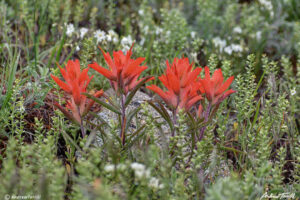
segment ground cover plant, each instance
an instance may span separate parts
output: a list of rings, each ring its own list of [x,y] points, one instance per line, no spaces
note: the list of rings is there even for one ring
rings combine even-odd
[[[0,0],[0,199],[78,199],[206,199],[210,200],[271,199],[300,199],[300,190],[299,82],[300,78],[300,2],[296,0],[195,0],[176,1],[158,0],[102,1],[86,0]]]

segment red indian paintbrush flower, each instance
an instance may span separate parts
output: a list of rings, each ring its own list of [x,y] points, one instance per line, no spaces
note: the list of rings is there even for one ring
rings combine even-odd
[[[223,83],[224,80],[221,69],[216,69],[211,79],[210,74],[209,67],[205,67],[205,78],[200,80],[201,87],[200,88],[202,93],[205,93],[206,97],[212,104],[212,105],[221,103],[225,98],[231,94],[237,92],[231,89],[227,90],[234,79],[233,75],[230,77]]]
[[[86,93],[86,90],[89,84],[93,77],[93,76],[89,77],[88,74],[89,67],[81,71],[80,66],[79,60],[74,60],[76,61],[69,60],[67,63],[65,70],[59,66],[62,75],[66,82],[64,82],[57,77],[51,74],[52,79],[67,93],[70,95],[70,100],[67,101],[66,107],[72,111],[72,115],[56,102],[55,104],[68,118],[81,124],[81,116],[85,115],[94,103],[94,100],[88,100],[86,96],[81,93]],[[100,97],[103,93],[102,89],[94,94],[95,97]]]
[[[106,53],[100,48],[103,54],[104,58],[106,62],[109,67],[109,70],[99,65],[95,62],[88,66],[92,68],[110,80],[112,86],[115,91],[120,92],[126,95],[130,91],[144,79],[137,80],[142,72],[147,69],[147,66],[140,66],[146,58],[140,57],[136,59],[131,59],[133,44],[128,52],[124,55],[122,51],[113,52],[113,60],[108,52]],[[148,81],[153,80],[148,78],[147,82]]]
[[[166,61],[167,68],[164,75],[159,77],[160,80],[167,89],[167,91],[164,91],[160,88],[155,85],[148,86],[147,88],[153,91],[159,95],[165,102],[168,105],[174,109],[175,109],[177,113],[179,109],[184,109],[187,111],[200,100],[203,98],[198,94],[199,90],[199,83],[197,83],[197,78],[202,69],[203,68],[197,68],[192,70],[194,63],[190,64],[188,58],[184,58],[178,59],[179,58],[174,58],[173,62],[170,67],[169,61]]]

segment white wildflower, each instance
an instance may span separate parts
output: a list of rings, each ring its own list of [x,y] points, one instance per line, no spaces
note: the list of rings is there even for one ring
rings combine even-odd
[[[191,55],[193,60],[196,60],[194,61],[198,62],[197,55],[199,55],[195,52],[192,52]]]
[[[212,38],[214,39],[212,40],[215,46],[218,47],[219,47],[220,52],[222,52],[226,45],[226,40],[222,40],[221,38],[217,37],[216,38]]]
[[[109,164],[105,166],[104,169],[106,172],[111,172],[115,170],[115,165],[111,164]]]
[[[106,36],[106,33],[105,32],[101,30],[97,30],[94,34],[95,39],[96,37],[97,43],[104,41],[102,40],[105,40]]]
[[[145,42],[145,38],[142,38],[139,43],[142,47],[143,46]]]
[[[134,170],[135,176],[138,176],[136,177],[140,178],[144,177],[149,178],[151,174],[149,169],[146,170],[146,169],[145,165],[138,163],[134,162],[136,163],[133,163],[130,165],[133,170]]]
[[[273,10],[273,6],[271,1],[265,0],[259,0],[259,3],[265,7],[265,8],[269,10]]]
[[[233,50],[231,47],[232,46],[228,46],[224,48],[224,52],[230,55],[232,54]]]
[[[159,180],[157,178],[153,177],[152,177],[149,182],[149,186],[153,188],[157,188],[155,189],[159,188]]]
[[[196,32],[194,31],[193,30],[190,34],[192,39],[194,39],[196,36]]]
[[[243,50],[242,46],[237,44],[232,44],[231,46],[234,52],[242,52]]]
[[[291,91],[291,95],[294,96],[296,93],[296,88],[293,88]]]
[[[145,169],[145,165],[139,163],[133,162],[135,163],[131,163],[131,165],[130,165],[133,170],[136,171],[145,171],[146,167]]]
[[[76,46],[76,51],[80,51],[80,47],[78,46]]]
[[[126,36],[128,37],[123,37],[121,41],[121,44],[123,48],[123,51],[128,51],[130,48],[133,42],[133,41],[130,35]]]
[[[157,34],[155,35],[158,35],[162,33],[163,31],[163,29],[159,27],[156,27],[155,33]]]
[[[147,169],[144,174],[146,178],[149,178],[151,174],[151,171],[148,169]]]
[[[166,34],[168,38],[171,34],[171,31],[168,30],[166,33]]]
[[[19,108],[19,109],[22,114],[25,110],[25,108],[23,104],[21,104]]]
[[[72,24],[68,24],[66,30],[66,34],[68,37],[72,36],[72,35],[75,30],[74,25]]]
[[[83,27],[84,28],[80,28],[79,33],[80,31],[80,38],[82,39],[88,31],[88,29]]]
[[[139,15],[143,16],[144,14],[144,9],[143,11],[142,9],[138,11]]]
[[[106,36],[107,41],[109,42],[113,41],[111,42],[116,43],[120,40],[118,40],[118,35],[115,31],[111,30],[109,30],[107,35]]]
[[[224,52],[230,55],[234,52],[242,52],[243,50],[242,46],[237,44],[232,44],[224,48]]]
[[[273,17],[274,15],[273,6],[271,1],[267,0],[259,0],[259,3],[268,10],[270,11],[270,16]]]
[[[235,33],[241,34],[242,33],[242,29],[238,26],[234,28],[233,31]]]
[[[262,33],[263,32],[260,31],[256,32],[256,38],[257,40],[261,40],[262,34]]]

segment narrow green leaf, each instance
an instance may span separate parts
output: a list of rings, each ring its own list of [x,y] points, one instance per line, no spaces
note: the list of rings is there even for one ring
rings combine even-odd
[[[127,97],[125,102],[125,106],[128,106],[134,96],[140,87],[152,77],[150,76],[145,77],[137,86],[136,84],[136,86],[130,93]]]
[[[260,108],[261,101],[259,100],[257,105],[256,107],[256,111],[252,124],[252,128],[255,123],[258,117],[259,112]]]
[[[87,93],[84,93],[82,94],[93,100],[97,103],[103,106],[113,112],[119,115],[121,115],[121,113],[118,109],[113,106],[106,103],[102,101],[98,98],[94,97],[94,96]]]
[[[126,124],[125,131],[126,133],[128,129],[133,118],[137,113],[137,112],[141,110],[141,107],[139,107],[133,110],[128,114]]]

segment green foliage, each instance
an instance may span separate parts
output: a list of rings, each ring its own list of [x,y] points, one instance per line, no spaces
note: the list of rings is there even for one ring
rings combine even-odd
[[[299,115],[300,47],[299,0],[259,0],[246,3],[235,0],[168,1],[164,0],[99,1],[89,0],[7,0],[0,3],[0,198],[7,194],[14,195],[36,195],[43,199],[221,199],[259,199],[265,194],[295,193],[296,198],[300,198],[300,156]],[[181,112],[177,115],[178,123],[172,124],[169,112],[156,102],[130,99],[127,105],[128,121],[125,126],[128,145],[123,147],[119,138],[120,130],[119,115],[107,112],[107,105],[114,97],[99,99],[102,103],[100,114],[94,113],[86,119],[87,138],[80,138],[78,126],[72,125],[58,110],[53,110],[52,99],[59,97],[59,103],[63,105],[66,100],[62,92],[53,92],[53,82],[49,81],[49,74],[59,75],[56,62],[63,66],[67,60],[79,58],[84,67],[94,61],[106,67],[103,57],[97,47],[101,46],[105,51],[128,50],[134,41],[134,57],[145,57],[148,68],[143,75],[160,76],[165,68],[165,61],[185,55],[199,67],[209,66],[211,71],[221,68],[225,79],[234,75],[233,89],[238,92],[223,102],[207,125],[203,140],[192,143],[195,126],[203,126],[203,122],[193,122],[190,116]],[[91,83],[91,89],[110,88],[109,82],[98,76]],[[96,31],[104,31],[103,37],[95,36]],[[169,137],[173,131],[177,131],[175,137]],[[87,28],[86,32],[82,35],[81,28]],[[91,110],[97,111],[99,105]]]

